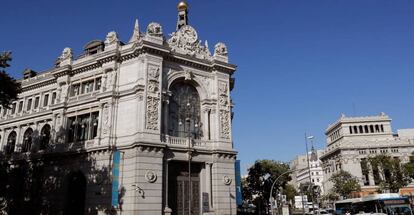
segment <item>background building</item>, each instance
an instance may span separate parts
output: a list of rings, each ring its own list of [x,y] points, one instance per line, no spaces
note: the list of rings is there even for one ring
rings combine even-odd
[[[319,186],[321,190],[321,194],[325,193],[324,192],[323,185],[323,171],[321,163],[319,156],[322,154],[323,150],[317,150],[312,146],[311,150],[308,155],[308,157],[306,155],[298,155],[294,160],[290,161],[290,168],[293,170],[299,170],[292,173],[292,179],[291,183],[299,190],[300,185],[309,182],[309,173],[310,175],[311,182],[315,185]],[[308,168],[307,159],[309,156],[309,169]],[[310,174],[309,172],[310,168]]]
[[[140,214],[228,214],[236,212],[236,202],[230,196],[235,196],[234,167],[236,156],[232,141],[232,103],[230,95],[234,82],[232,76],[237,66],[228,63],[228,51],[225,43],[217,43],[211,55],[207,41],[201,43],[195,29],[188,24],[188,11],[186,2],[179,2],[177,28],[167,40],[161,24],[153,22],[148,25],[145,32],[141,32],[137,20],[130,40],[126,42],[119,41],[116,31],[109,32],[104,41],[94,40],[86,44],[81,55],[75,58],[70,48],[65,48],[52,69],[39,73],[27,70],[21,83],[23,91],[9,109],[2,108],[0,112],[0,143],[3,149],[1,157],[12,163],[16,176],[12,187],[19,191],[12,197],[15,201],[11,206],[11,214],[27,214],[29,209],[31,214],[101,214],[105,213]]]
[[[378,182],[373,175],[377,175],[373,169],[369,167],[368,174],[363,174],[361,161],[366,161],[367,158],[382,154],[397,158],[403,163],[409,162],[409,157],[414,150],[414,129],[405,129],[397,130],[397,133],[392,133],[391,120],[386,114],[382,113],[377,116],[355,117],[347,117],[344,115],[337,121],[329,126],[326,130],[327,144],[322,156],[320,158],[323,163],[323,168],[325,176],[323,185],[326,192],[332,188],[332,184],[329,180],[331,176],[340,170],[344,170],[349,172],[360,180],[360,184],[362,188],[362,196],[374,192],[378,189]],[[402,192],[412,192],[411,188],[403,188]]]

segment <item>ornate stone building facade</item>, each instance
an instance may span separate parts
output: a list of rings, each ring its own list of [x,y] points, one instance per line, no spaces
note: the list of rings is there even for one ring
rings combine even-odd
[[[397,130],[397,134],[392,132],[391,122],[391,118],[382,112],[379,116],[353,117],[347,117],[343,114],[339,120],[332,124],[326,129],[327,145],[320,159],[321,159],[325,176],[323,185],[326,193],[332,188],[332,184],[329,180],[332,175],[341,170],[347,171],[359,179],[362,190],[361,196],[373,193],[377,190],[380,175],[377,170],[371,168],[367,163],[367,158],[382,154],[397,158],[403,163],[408,162],[412,152],[414,151],[414,129],[403,129]],[[399,193],[406,194],[411,194],[414,190],[409,187],[401,189]]]
[[[65,48],[52,69],[36,75],[33,71],[25,71],[25,79],[21,80],[23,91],[10,109],[0,109],[0,142],[3,150],[1,156],[13,163],[12,168],[26,165],[28,170],[25,174],[31,179],[21,183],[23,187],[21,205],[28,203],[37,207],[37,214],[131,214],[228,214],[236,212],[235,192],[234,177],[234,166],[236,155],[232,142],[232,103],[230,95],[234,82],[232,76],[237,66],[228,63],[228,51],[225,43],[217,43],[212,54],[207,42],[201,43],[195,29],[188,24],[187,3],[181,2],[178,6],[177,30],[166,39],[161,24],[151,22],[142,33],[137,20],[131,38],[126,44],[119,40],[116,32],[109,32],[104,41],[95,40],[88,43],[82,55],[75,58],[70,48]],[[36,189],[38,194],[28,194],[30,189]],[[120,185],[113,192],[114,181]],[[119,153],[119,162],[113,158]]]

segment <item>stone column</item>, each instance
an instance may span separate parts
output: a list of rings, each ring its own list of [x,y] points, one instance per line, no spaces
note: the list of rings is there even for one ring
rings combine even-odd
[[[207,162],[205,163],[206,173],[206,188],[207,192],[209,195],[209,207],[210,211],[213,211],[213,207],[212,202],[213,198],[212,194],[212,175],[212,167],[213,163],[209,162]]]

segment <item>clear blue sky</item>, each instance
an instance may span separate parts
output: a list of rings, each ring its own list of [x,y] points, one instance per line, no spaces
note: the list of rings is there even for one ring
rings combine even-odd
[[[316,137],[316,146],[320,148],[325,145],[324,131],[328,124],[336,121],[342,112],[348,115],[374,115],[384,111],[393,118],[393,129],[414,127],[414,0],[282,0],[264,1],[224,0],[190,0],[190,23],[198,32],[200,39],[209,41],[210,46],[221,40],[228,45],[231,62],[238,65],[233,99],[235,103],[233,127],[234,143],[244,168],[255,160],[264,158],[288,161],[297,154],[304,153],[304,133],[308,132]],[[114,30],[118,32],[122,40],[127,41],[131,34],[135,18],[140,19],[141,31],[153,20],[162,24],[165,33],[170,33],[175,29],[177,0],[104,1],[90,0],[55,1],[47,0],[27,1],[15,0],[2,2],[0,23],[2,28],[0,36],[0,50],[13,50],[12,67],[8,70],[14,77],[21,77],[21,71],[26,68],[42,71],[52,67],[54,61],[65,47],[72,47],[76,55],[80,54],[84,45],[92,39],[104,39],[107,32]]]

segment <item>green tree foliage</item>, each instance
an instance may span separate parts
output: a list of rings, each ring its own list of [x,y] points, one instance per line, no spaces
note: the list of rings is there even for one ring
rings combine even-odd
[[[410,178],[410,183],[414,178],[414,152],[413,152],[410,157],[408,163],[402,165],[402,168],[405,175]]]
[[[0,105],[4,107],[8,108],[10,104],[12,101],[17,99],[17,96],[21,91],[20,83],[16,82],[16,80],[8,75],[4,70],[4,68],[11,66],[7,63],[12,60],[11,59],[11,52],[3,52],[5,53],[0,53],[0,69],[0,82]]]
[[[342,170],[337,173],[333,174],[330,180],[333,184],[333,189],[334,193],[337,193],[345,198],[349,198],[351,193],[360,191],[361,189],[357,178],[353,176],[348,172],[343,170]]]
[[[279,162],[272,160],[257,160],[252,167],[250,167],[248,171],[248,175],[243,182],[243,194],[246,200],[253,202],[257,208],[265,209],[269,204],[270,190],[273,182],[281,175],[289,170],[289,166],[285,163]],[[291,180],[290,174],[285,174],[279,178],[274,187],[272,196],[275,197],[281,188],[286,188],[287,183]]]
[[[287,201],[293,201],[295,196],[299,194],[298,193],[294,186],[291,184],[286,184],[286,185],[283,190],[282,192],[284,196],[285,194],[286,196]]]
[[[411,179],[409,175],[409,171],[412,165],[410,164],[404,166],[400,164],[400,160],[397,158],[393,158],[387,155],[377,155],[377,156],[369,158],[369,162],[373,170],[377,170],[380,176],[378,180],[379,180],[379,191],[382,192],[386,191],[393,192],[398,192],[400,188],[407,186],[410,183]]]

